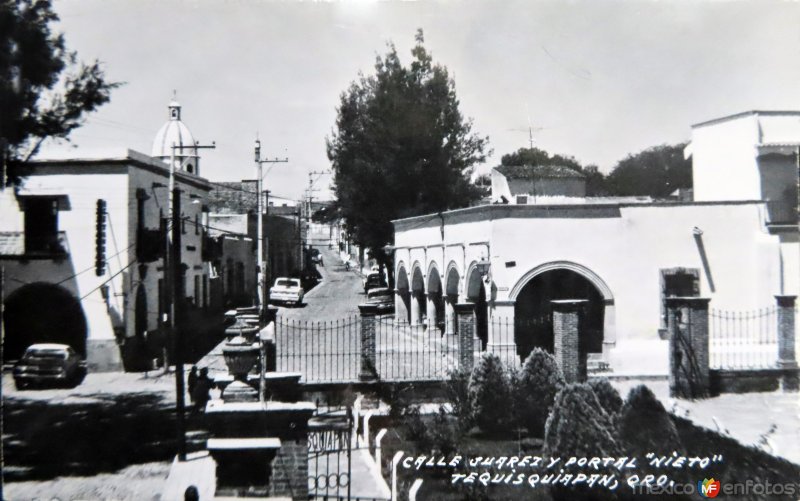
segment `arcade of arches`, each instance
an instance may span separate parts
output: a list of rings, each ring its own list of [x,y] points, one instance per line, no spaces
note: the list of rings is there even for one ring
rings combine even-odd
[[[528,277],[523,277],[513,302],[513,339],[519,359],[523,360],[536,346],[553,352],[553,332],[551,300],[584,299],[589,302],[584,312],[579,349],[584,354],[601,353],[603,349],[607,305],[614,304],[607,291],[600,291],[596,283],[574,269],[554,267]],[[456,334],[456,324],[454,306],[459,300],[475,304],[476,334],[484,351],[491,343],[492,332],[491,301],[486,297],[489,286],[474,266],[468,270],[468,276],[463,285],[457,267],[449,267],[444,278],[444,288],[436,265],[432,264],[427,275],[427,285],[418,262],[414,263],[410,279],[403,263],[398,267],[396,285],[397,318],[412,325],[423,325],[429,329],[438,328],[441,334]]]

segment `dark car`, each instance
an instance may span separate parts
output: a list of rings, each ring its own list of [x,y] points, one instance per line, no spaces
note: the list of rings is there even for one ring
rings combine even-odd
[[[24,389],[29,386],[48,385],[66,386],[73,387],[81,383],[86,374],[85,362],[81,358],[70,346],[62,344],[49,344],[35,344],[28,347],[22,357],[14,367],[13,375],[17,389]]]
[[[378,272],[372,272],[365,277],[364,284],[364,292],[367,293],[372,289],[377,288],[386,287],[387,285],[384,280],[382,275]]]
[[[378,287],[370,290],[367,294],[367,304],[376,305],[379,314],[388,314],[394,312],[394,295],[391,289],[384,287]]]

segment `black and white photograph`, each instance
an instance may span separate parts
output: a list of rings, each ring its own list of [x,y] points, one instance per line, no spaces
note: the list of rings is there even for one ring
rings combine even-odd
[[[2,366],[0,499],[16,501],[465,501],[800,500],[800,310],[800,2],[772,0],[0,0],[0,313]]]

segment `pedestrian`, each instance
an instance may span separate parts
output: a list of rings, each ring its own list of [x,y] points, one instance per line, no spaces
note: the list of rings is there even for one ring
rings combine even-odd
[[[208,377],[208,368],[205,367],[200,369],[199,376],[196,382],[193,393],[192,393],[194,405],[194,413],[204,412],[206,405],[210,398],[210,391],[214,386],[213,380]]]
[[[191,402],[194,402],[194,390],[196,386],[198,378],[198,370],[196,366],[197,365],[193,365],[188,376],[188,380],[187,383],[188,387],[188,391]]]

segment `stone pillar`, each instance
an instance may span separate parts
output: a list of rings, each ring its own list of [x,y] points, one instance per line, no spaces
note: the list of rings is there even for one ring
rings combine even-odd
[[[459,353],[459,369],[471,372],[474,364],[474,352],[475,324],[474,303],[459,303],[453,305],[454,313],[457,320],[457,326]]]
[[[582,326],[585,308],[588,304],[588,300],[577,299],[573,300],[551,300],[553,319],[554,347],[554,355],[558,365],[561,369],[567,383],[585,382],[587,378],[586,361],[586,354],[581,352],[579,345],[580,333]]]
[[[695,399],[708,397],[710,388],[709,377],[709,298],[691,297],[671,297],[666,300],[667,305],[669,332],[670,371],[669,378],[670,395],[674,397]]]
[[[452,335],[456,333],[456,316],[454,304],[455,304],[455,298],[451,296],[445,296],[445,334]]]
[[[433,333],[437,326],[437,314],[435,301],[436,295],[435,293],[427,293],[426,296],[426,323],[429,333]]]
[[[420,324],[421,320],[420,302],[419,298],[421,293],[418,291],[412,291],[410,298],[410,307],[411,311],[410,320],[410,326],[416,326]]]
[[[781,386],[784,390],[797,391],[800,387],[800,375],[797,370],[798,364],[795,349],[795,332],[796,327],[795,312],[795,302],[797,296],[791,295],[776,295],[778,311],[777,321],[778,325],[778,367],[786,370],[781,380]]]
[[[377,320],[376,316],[378,312],[377,306],[372,304],[362,304],[358,306],[361,317],[361,326],[360,330],[361,340],[361,357],[360,359],[361,365],[359,376],[360,381],[371,381],[377,379],[376,350],[376,334]]]
[[[397,289],[395,291],[395,323],[406,323],[408,318],[408,311],[404,298],[406,291]]]
[[[603,335],[602,356],[603,360],[607,362],[609,361],[609,351],[616,346],[616,322],[615,307],[612,299],[605,302],[604,315]]]

